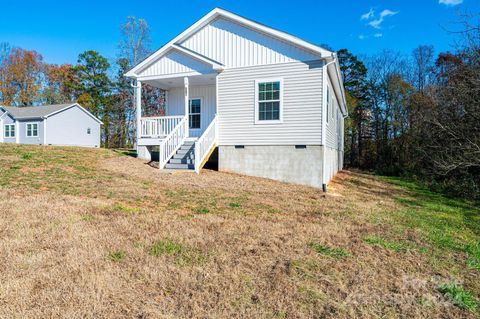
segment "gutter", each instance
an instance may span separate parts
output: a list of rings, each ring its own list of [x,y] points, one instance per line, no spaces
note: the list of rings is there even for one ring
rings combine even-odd
[[[325,67],[327,67],[332,64],[335,63],[335,67],[335,71],[338,82],[340,85],[340,94],[342,99],[343,117],[346,118],[348,117],[348,109],[346,105],[346,98],[344,93],[343,80],[341,76],[341,73],[339,69],[339,65],[335,62],[338,62],[338,57],[336,53],[332,52],[331,57],[325,57],[324,60],[326,60],[329,58],[333,59],[326,64],[325,63]]]

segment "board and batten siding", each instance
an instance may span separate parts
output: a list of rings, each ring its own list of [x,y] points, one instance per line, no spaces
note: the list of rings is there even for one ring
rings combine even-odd
[[[195,72],[199,74],[206,74],[211,73],[211,67],[204,63],[200,61],[196,60],[177,50],[172,49],[165,55],[159,59],[149,67],[143,70],[140,74],[140,76],[168,75],[182,76],[182,74],[190,74],[191,72]]]
[[[227,69],[218,76],[219,145],[320,145],[322,140],[322,61],[313,61],[309,62],[299,62],[260,66],[245,68]],[[279,79],[283,79],[283,122],[273,124],[255,124],[255,81],[266,79]]]
[[[223,64],[227,68],[284,63],[288,62],[317,60],[319,57],[313,53],[286,42],[234,22],[224,18],[218,18],[211,22],[182,42],[181,41],[180,45],[216,61]]]
[[[210,85],[206,86],[193,86],[189,87],[189,95],[190,99],[200,98],[202,100],[201,109],[201,129],[190,129],[189,133],[191,137],[199,137],[212,121],[216,113],[216,92],[215,85]],[[180,88],[173,88],[168,90],[168,95],[166,111],[166,115],[170,116],[175,115],[185,115],[184,92],[184,87]]]

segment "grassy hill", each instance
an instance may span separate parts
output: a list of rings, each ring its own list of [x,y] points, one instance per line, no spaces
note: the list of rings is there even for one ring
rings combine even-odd
[[[446,198],[402,180],[349,172],[340,173],[331,184],[327,196],[317,189],[227,173],[205,171],[200,175],[185,173],[168,174],[152,168],[141,161],[109,150],[0,145],[0,317],[5,317],[206,318],[292,318],[415,317],[419,318],[450,317],[473,318],[480,315],[480,213],[475,204]]]

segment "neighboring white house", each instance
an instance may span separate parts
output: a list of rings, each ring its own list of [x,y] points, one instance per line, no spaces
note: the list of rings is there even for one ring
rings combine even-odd
[[[0,142],[8,143],[54,145],[71,146],[100,147],[100,127],[103,123],[89,112],[77,103],[22,107],[12,107],[0,106]]]
[[[218,147],[218,170],[234,172],[324,188],[337,171],[343,168],[343,141],[344,119],[347,115],[347,111],[343,85],[338,61],[335,53],[313,44],[224,10],[216,8],[128,72],[126,76],[136,80],[137,138],[137,150],[140,158],[150,159],[152,149],[159,146],[159,168],[195,169],[198,173],[214,149]],[[166,117],[142,117],[140,96],[142,83],[166,90]]]

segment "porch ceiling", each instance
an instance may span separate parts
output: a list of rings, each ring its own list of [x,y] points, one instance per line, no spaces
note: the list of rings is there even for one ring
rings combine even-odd
[[[142,82],[158,88],[164,89],[168,89],[178,87],[184,87],[184,76],[178,76],[176,77],[144,80]],[[217,84],[215,79],[217,75],[216,73],[213,74],[209,74],[188,76],[190,86],[196,86],[213,85]]]

